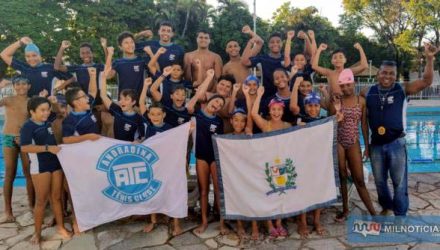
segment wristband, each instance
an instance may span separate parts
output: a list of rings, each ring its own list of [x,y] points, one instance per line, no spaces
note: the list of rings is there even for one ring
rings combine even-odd
[[[163,73],[160,77],[164,78],[168,77],[167,76],[166,77]]]
[[[49,147],[47,143],[45,146],[45,152],[48,152],[49,151]]]

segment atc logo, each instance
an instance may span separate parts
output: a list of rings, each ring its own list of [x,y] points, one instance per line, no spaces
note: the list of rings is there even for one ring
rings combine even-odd
[[[106,172],[110,186],[103,190],[102,193],[109,198],[123,204],[133,204],[147,201],[153,197],[160,189],[162,182],[154,179],[152,165],[160,159],[153,150],[143,145],[116,145],[107,149],[101,156],[98,161],[97,168],[98,170]]]

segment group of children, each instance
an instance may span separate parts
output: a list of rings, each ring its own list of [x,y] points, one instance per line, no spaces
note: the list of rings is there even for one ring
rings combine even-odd
[[[197,177],[199,186],[201,214],[201,225],[195,229],[195,233],[203,233],[208,225],[209,209],[208,196],[211,179],[214,189],[215,198],[214,207],[219,210],[219,191],[217,181],[217,171],[211,136],[226,133],[251,135],[255,133],[275,131],[321,119],[321,107],[331,114],[336,114],[340,125],[338,129],[338,153],[344,209],[335,219],[343,222],[348,214],[346,183],[348,167],[361,197],[371,214],[376,214],[364,184],[357,124],[361,122],[365,133],[365,100],[354,93],[354,75],[368,67],[361,45],[355,44],[360,53],[361,63],[356,68],[344,69],[346,59],[342,50],[336,50],[332,56],[333,70],[323,68],[318,65],[320,53],[328,47],[323,43],[317,48],[313,31],[298,32],[298,38],[304,41],[305,52],[290,56],[291,42],[295,35],[294,31],[288,31],[283,56],[282,49],[283,43],[281,34],[272,34],[268,40],[269,54],[258,55],[265,42],[246,25],[242,31],[251,37],[241,57],[239,43],[234,40],[227,41],[226,48],[230,60],[223,68],[218,56],[209,50],[210,34],[206,31],[200,31],[197,36],[198,50],[185,54],[180,46],[172,43],[173,27],[169,22],[163,22],[159,29],[159,41],[135,41],[139,38],[152,36],[152,31],[143,31],[134,35],[128,32],[121,33],[116,41],[123,57],[112,61],[114,48],[107,45],[107,39],[100,39],[106,57],[105,64],[95,63],[92,46],[86,42],[81,45],[79,52],[82,64],[63,66],[63,52],[70,47],[70,42],[63,40],[54,64],[43,63],[38,47],[26,36],[4,49],[0,55],[3,60],[22,74],[11,81],[16,94],[0,100],[6,111],[3,140],[3,146],[6,169],[4,190],[5,212],[2,222],[14,221],[11,204],[12,184],[15,177],[18,154],[21,158],[26,178],[30,206],[34,207],[35,233],[32,239],[34,243],[40,243],[44,209],[49,200],[52,206],[58,231],[65,239],[72,236],[64,227],[62,193],[68,190],[68,184],[63,177],[62,170],[56,154],[60,149],[57,145],[62,143],[67,144],[99,139],[102,135],[135,143],[192,120]],[[288,233],[279,219],[274,222],[267,221],[267,229],[271,238],[285,237]],[[330,89],[323,85],[319,89],[320,94],[313,91],[311,74],[315,71],[328,77]],[[118,102],[113,101],[107,91],[107,80],[116,76],[118,85]],[[305,214],[298,217],[298,232],[303,237],[307,237],[309,233]],[[326,231],[319,222],[320,210],[315,210],[313,224],[317,233],[321,235]],[[21,62],[12,56],[24,44],[26,62]],[[144,231],[149,232],[154,229],[157,219],[154,213]],[[259,239],[258,222],[252,221],[252,239]],[[174,219],[173,236],[182,233],[178,219]],[[261,69],[261,81],[250,69],[258,64]],[[237,231],[240,236],[246,235],[243,223],[238,221]],[[220,230],[224,235],[229,230],[220,217]],[[74,233],[79,233],[74,217],[74,211],[72,207]],[[61,85],[54,85],[53,77],[64,80]]]

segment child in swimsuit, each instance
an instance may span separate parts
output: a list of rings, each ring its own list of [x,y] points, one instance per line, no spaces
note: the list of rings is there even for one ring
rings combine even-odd
[[[285,105],[283,101],[277,98],[273,98],[268,104],[270,119],[268,120],[264,119],[258,112],[261,100],[264,93],[264,86],[259,86],[257,93],[257,97],[253,106],[252,105],[251,114],[253,119],[255,123],[263,132],[267,132],[274,131],[287,128],[291,126],[291,124],[282,120],[284,112]],[[273,239],[280,237],[286,237],[288,234],[286,229],[282,225],[281,219],[276,219],[275,228],[271,220],[267,221],[267,225],[270,236]],[[250,95],[245,94],[246,98]]]
[[[354,77],[351,69],[344,69],[339,76],[338,80],[338,84],[343,94],[341,99],[334,100],[334,108],[336,112],[340,112],[343,117],[342,121],[338,124],[337,138],[338,144],[338,154],[341,191],[343,199],[343,211],[335,217],[337,221],[344,221],[349,214],[348,205],[347,176],[348,178],[347,167],[348,166],[355,185],[361,199],[371,215],[375,215],[376,213],[371,201],[369,194],[364,182],[361,148],[360,147],[358,126],[361,121],[362,132],[364,140],[368,140],[368,129],[366,115],[366,103],[364,98],[355,94],[354,87]]]
[[[23,172],[26,178],[26,186],[28,197],[29,207],[33,209],[34,201],[34,192],[31,178],[29,170],[29,160],[26,153],[21,152],[18,144],[20,129],[23,125],[28,117],[27,107],[26,106],[28,98],[27,95],[30,88],[30,84],[27,78],[18,77],[13,80],[13,87],[16,94],[13,96],[6,97],[0,100],[0,106],[5,107],[5,121],[3,129],[3,151],[5,167],[5,173],[3,190],[4,206],[4,214],[0,219],[0,223],[7,223],[15,221],[12,210],[11,200],[12,198],[13,184],[16,173],[18,156],[20,156],[23,168]]]

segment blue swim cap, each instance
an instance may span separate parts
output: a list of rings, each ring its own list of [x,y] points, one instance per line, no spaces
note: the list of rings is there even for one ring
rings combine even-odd
[[[246,115],[246,111],[242,108],[235,108],[231,114],[231,117],[238,113],[245,115]]]
[[[310,104],[320,104],[320,99],[321,99],[319,95],[314,92],[311,92],[311,93],[307,95],[304,99],[304,103],[305,105]]]
[[[260,82],[258,78],[254,75],[250,75],[245,79],[244,84],[248,84],[249,81],[255,81],[257,84],[258,86],[260,83]]]
[[[38,47],[35,44],[31,43],[27,45],[26,45],[25,49],[25,53],[28,52],[34,52],[38,54],[39,55],[40,55],[40,51]]]

